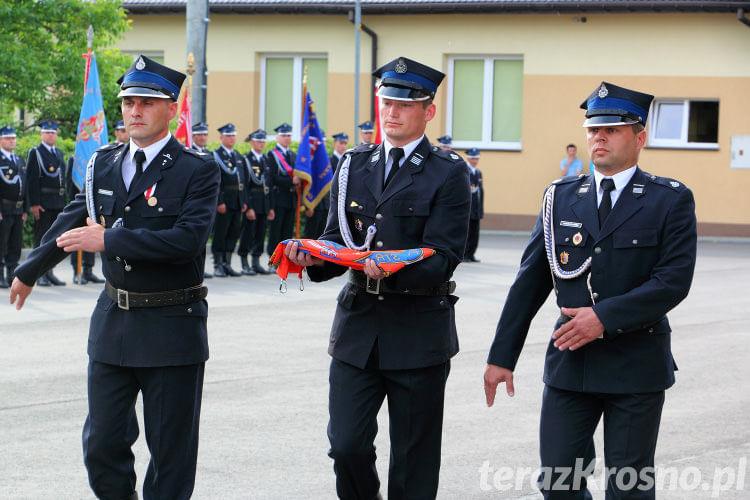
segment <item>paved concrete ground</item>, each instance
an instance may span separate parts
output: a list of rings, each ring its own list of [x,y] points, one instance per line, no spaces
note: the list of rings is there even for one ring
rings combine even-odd
[[[323,284],[308,284],[302,293],[290,279],[289,294],[279,295],[276,276],[209,280],[209,337],[212,354],[206,369],[197,482],[194,499],[335,499],[332,465],[326,454],[328,334],[341,279]],[[680,368],[677,385],[667,393],[656,463],[671,474],[658,493],[660,499],[710,499],[714,488],[725,487],[718,498],[750,499],[747,457],[750,453],[749,326],[750,243],[701,241],[692,294],[669,316],[674,330],[673,349]],[[80,434],[86,411],[86,344],[88,319],[100,287],[71,285],[71,270],[66,260],[55,272],[69,283],[65,288],[36,288],[23,311],[16,312],[0,297],[0,499],[92,499],[82,461]],[[459,265],[457,314],[461,351],[454,359],[447,389],[440,499],[538,498],[529,478],[537,465],[537,436],[544,351],[557,310],[550,299],[535,320],[516,373],[516,397],[502,397],[492,410],[485,407],[482,381],[485,359],[504,297],[514,277],[526,236],[483,234],[478,255],[482,263]],[[379,456],[378,467],[385,484],[388,454],[387,411],[380,414]],[[136,446],[138,478],[144,477],[147,453],[142,435]],[[521,472],[507,479],[505,468]],[[601,453],[601,431],[596,449]]]

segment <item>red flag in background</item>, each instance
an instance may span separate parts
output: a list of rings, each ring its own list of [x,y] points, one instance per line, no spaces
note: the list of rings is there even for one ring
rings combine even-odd
[[[187,87],[184,93],[180,111],[178,115],[178,125],[175,131],[175,138],[187,147],[191,147],[192,141],[191,107],[191,97]]]
[[[379,112],[379,97],[377,96],[378,88],[377,86],[374,91],[375,93],[374,101],[375,123],[374,122],[375,128],[375,133],[373,141],[376,144],[380,144],[382,141],[382,133]]]

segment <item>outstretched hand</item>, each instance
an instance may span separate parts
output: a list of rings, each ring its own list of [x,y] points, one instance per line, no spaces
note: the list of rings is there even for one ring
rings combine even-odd
[[[16,304],[16,310],[21,310],[24,304],[27,297],[32,291],[32,286],[27,285],[21,281],[18,277],[15,277],[12,283],[10,290],[10,304]]]
[[[490,407],[494,404],[497,388],[500,383],[505,382],[507,395],[511,397],[514,397],[513,373],[511,370],[496,365],[488,364],[484,376],[484,384],[487,406]]]

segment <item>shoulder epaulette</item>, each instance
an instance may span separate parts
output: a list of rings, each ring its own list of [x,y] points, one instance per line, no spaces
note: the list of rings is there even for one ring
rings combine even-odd
[[[347,150],[344,154],[350,154],[361,153],[365,152],[366,153],[372,152],[377,146],[376,144],[372,143],[364,143]]]
[[[568,176],[560,178],[557,179],[551,182],[551,185],[558,185],[570,183],[577,181],[578,181],[583,178],[586,177],[586,174],[580,174],[578,175]]]
[[[448,161],[453,164],[465,164],[465,162],[461,156],[454,151],[450,150],[442,149],[437,146],[432,146],[431,150],[431,154]]]
[[[644,171],[644,174],[651,182],[665,186],[670,188],[676,191],[680,191],[686,189],[686,186],[682,183],[673,179],[669,178],[656,176],[648,173]]]
[[[118,147],[125,146],[125,144],[123,144],[116,142],[112,142],[97,149],[96,151],[99,152],[111,151],[117,149]]]
[[[212,158],[212,156],[210,153],[200,152],[188,147],[184,146],[183,147],[183,152],[185,152],[197,158],[204,160],[208,160]]]

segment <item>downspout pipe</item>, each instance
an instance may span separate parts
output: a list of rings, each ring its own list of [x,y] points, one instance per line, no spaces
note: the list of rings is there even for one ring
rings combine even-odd
[[[747,19],[744,14],[744,9],[740,8],[739,8],[737,12],[737,16],[739,21],[749,27],[750,27],[750,20]]]
[[[365,25],[361,23],[360,26],[361,30],[371,37],[371,73],[377,69],[378,36],[375,32]],[[370,88],[370,109],[371,113],[370,120],[374,122],[376,113],[375,106],[374,87],[377,79],[372,76],[372,85]],[[354,23],[354,12],[349,10],[349,21]]]

